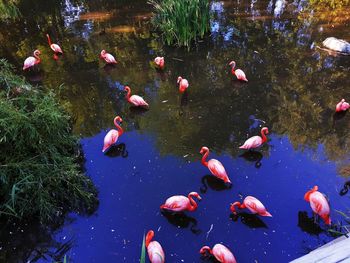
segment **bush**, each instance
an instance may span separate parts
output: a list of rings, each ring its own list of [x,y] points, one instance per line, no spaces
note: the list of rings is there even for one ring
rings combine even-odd
[[[198,37],[202,38],[209,29],[210,23],[209,0],[150,0],[149,3],[154,6],[155,12],[152,22],[155,27],[161,31],[163,38],[168,45],[175,44],[179,46],[190,46],[191,42],[197,40]]]
[[[88,211],[96,206],[97,202],[96,191],[91,180],[84,176],[78,163],[79,153],[78,139],[72,135],[68,116],[56,101],[53,93],[37,89],[35,90],[21,78],[15,75],[5,60],[0,60],[0,150],[0,219],[16,217],[21,219],[31,217],[38,217],[41,222],[57,222],[67,211]]]

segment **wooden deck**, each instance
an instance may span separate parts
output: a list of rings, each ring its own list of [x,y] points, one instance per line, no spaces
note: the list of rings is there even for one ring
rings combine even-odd
[[[292,261],[289,263],[341,263],[350,263],[350,238],[342,236],[314,250],[308,254]]]

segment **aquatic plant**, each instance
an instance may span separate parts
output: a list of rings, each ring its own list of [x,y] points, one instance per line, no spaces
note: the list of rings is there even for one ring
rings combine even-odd
[[[146,258],[145,243],[145,234],[143,234],[143,239],[142,243],[141,252],[140,263],[144,263],[146,262]]]
[[[176,0],[178,1],[170,0],[150,0],[148,3],[154,6],[154,15],[152,19],[152,24],[162,33],[162,37],[168,45],[175,44],[179,46],[185,46],[190,47],[191,42],[204,37],[205,33],[209,30],[210,15],[209,8],[209,0]]]
[[[0,111],[0,195],[1,199],[0,208],[0,218],[37,218],[42,222],[57,222],[61,219],[63,214],[69,211],[80,211],[89,212],[97,206],[96,190],[91,180],[82,173],[78,162],[81,155],[79,150],[78,139],[72,135],[69,117],[60,106],[52,92],[46,91],[44,87],[34,88],[12,72],[11,66],[4,60],[0,60]]]

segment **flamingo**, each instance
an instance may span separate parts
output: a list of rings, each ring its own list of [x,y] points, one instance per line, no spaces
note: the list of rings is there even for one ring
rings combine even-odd
[[[106,50],[102,50],[100,54],[100,57],[105,60],[106,63],[109,64],[117,64],[117,62],[114,57],[115,56],[113,56],[105,51]]]
[[[120,135],[121,136],[123,134],[123,130],[119,124],[118,125],[118,121],[120,123],[122,122],[122,118],[120,116],[116,116],[114,119],[114,123],[117,129],[118,130],[112,129],[108,132],[104,138],[104,145],[102,151],[104,154],[109,148],[109,147],[116,143]]]
[[[31,56],[27,58],[26,59],[24,62],[23,70],[25,70],[32,67],[37,64],[39,64],[41,61],[40,57],[38,56],[42,53],[38,50],[35,50],[33,53],[34,57]]]
[[[325,224],[329,225],[331,224],[330,211],[329,203],[325,197],[322,193],[318,191],[318,186],[314,186],[313,189],[309,190],[304,196],[304,199],[308,202],[310,202],[310,205],[314,213],[317,214],[324,220]]]
[[[235,61],[231,61],[229,64],[232,68],[232,70],[231,71],[233,75],[236,75],[237,79],[240,80],[248,82],[248,78],[247,80],[245,73],[240,69],[236,69],[235,71],[236,62]]]
[[[203,254],[201,255],[205,256],[208,254],[214,255],[214,256],[219,262],[224,263],[236,263],[236,260],[234,256],[230,250],[225,246],[221,244],[216,244],[211,250],[209,246],[203,246],[200,250],[200,254]]]
[[[154,62],[159,69],[163,70],[165,65],[164,57],[156,57],[154,60]]]
[[[235,203],[231,204],[230,209],[232,212],[232,213],[236,215],[237,213],[235,209],[235,206],[238,206],[239,210],[240,209],[248,208],[253,214],[257,214],[261,216],[263,216],[272,217],[272,216],[266,209],[262,203],[256,198],[252,196],[247,196],[244,200],[242,205],[240,202],[233,202]]]
[[[148,108],[149,106],[147,102],[141,97],[137,95],[134,95],[130,96],[131,91],[130,87],[126,86],[125,86],[124,90],[127,91],[126,98],[128,102],[134,106],[139,107]]]
[[[189,86],[189,84],[187,80],[188,79],[183,79],[180,75],[177,80],[177,82],[179,85],[179,92],[182,93],[186,91]]]
[[[261,137],[259,136],[254,136],[246,140],[244,144],[238,148],[243,149],[251,150],[250,149],[261,147],[260,146],[267,141],[267,137],[266,136],[269,132],[267,127],[263,127],[261,130]]]
[[[345,99],[342,99],[336,106],[336,112],[340,112],[348,110],[350,107],[349,103],[346,102]]]
[[[209,149],[206,147],[202,147],[199,153],[203,155],[201,161],[201,162],[204,166],[208,167],[209,171],[216,177],[222,180],[226,183],[230,183],[231,185],[231,182],[226,172],[224,167],[221,162],[215,159],[210,159],[207,163],[206,160],[207,156],[208,158],[209,153]]]
[[[54,52],[54,53],[58,53],[63,54],[63,52],[60,46],[51,42],[51,40],[49,34],[46,34],[48,41],[48,43],[50,47]]]
[[[182,195],[171,196],[173,197],[168,198],[164,204],[160,206],[160,209],[164,209],[169,210],[173,212],[182,212],[186,210],[190,211],[194,211],[196,210],[198,206],[194,199],[192,198],[193,196],[201,200],[201,199],[200,195],[196,192],[192,192],[188,194],[188,198]]]
[[[147,234],[145,243],[149,257],[151,263],[164,263],[165,261],[165,255],[163,250],[159,242],[155,241],[152,241],[152,240],[154,236],[154,232],[153,230],[149,230]]]

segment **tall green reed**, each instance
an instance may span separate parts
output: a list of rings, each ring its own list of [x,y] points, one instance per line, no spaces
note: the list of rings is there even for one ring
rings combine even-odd
[[[189,48],[192,42],[204,37],[205,33],[210,29],[210,21],[209,0],[150,0],[148,3],[154,7],[154,15],[152,19],[152,23],[161,33],[163,40],[169,45],[185,46]]]

